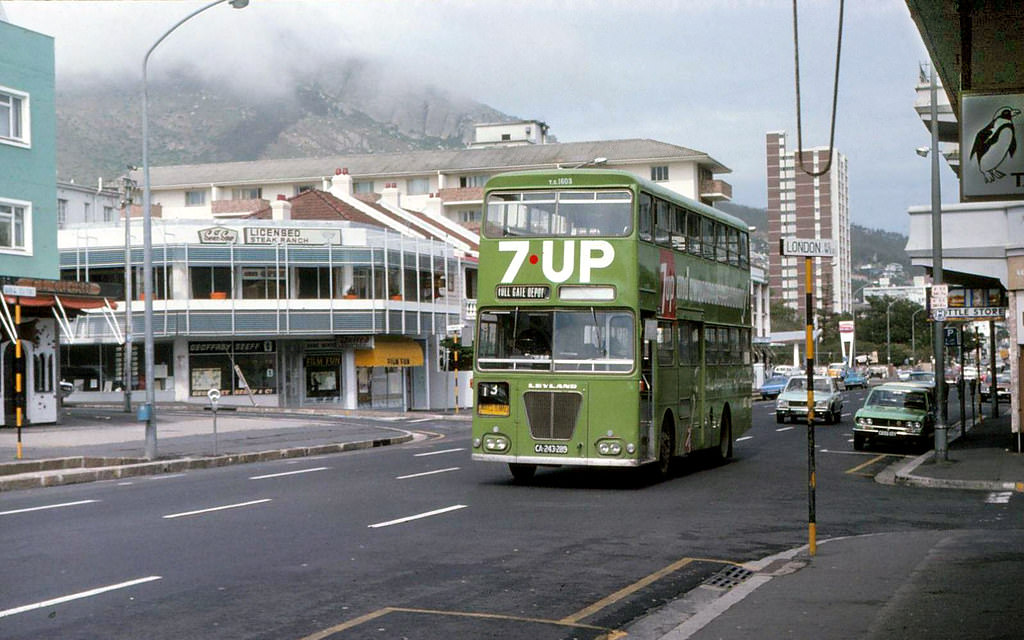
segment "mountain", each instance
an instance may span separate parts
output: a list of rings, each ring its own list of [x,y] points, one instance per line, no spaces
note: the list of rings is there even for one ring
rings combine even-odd
[[[290,77],[287,85],[254,88],[206,77],[186,66],[149,81],[148,92],[150,165],[165,165],[430,149],[461,149],[473,136],[472,124],[516,119],[487,106],[429,86],[412,84],[390,77],[371,62],[352,60]],[[123,174],[128,165],[141,165],[141,92],[138,83],[97,77],[57,84],[58,180],[91,183],[101,176],[107,181]]]

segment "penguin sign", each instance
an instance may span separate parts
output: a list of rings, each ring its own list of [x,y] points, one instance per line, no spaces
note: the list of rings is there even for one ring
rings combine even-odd
[[[963,113],[961,119],[961,152],[964,156],[962,161],[961,176],[962,199],[1024,199],[1024,141],[1018,140],[1018,125],[1024,132],[1024,94],[985,94],[965,93],[962,98]]]

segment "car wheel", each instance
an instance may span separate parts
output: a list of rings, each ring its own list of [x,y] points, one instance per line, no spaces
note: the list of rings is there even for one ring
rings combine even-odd
[[[781,424],[785,423],[785,415],[782,413],[777,412],[776,415],[776,419],[777,423]]]
[[[833,414],[833,420],[834,424],[840,424],[842,419],[842,407],[841,407],[834,413]]]
[[[855,450],[860,451],[864,449],[865,445],[865,435],[859,432],[855,432],[853,445]]]

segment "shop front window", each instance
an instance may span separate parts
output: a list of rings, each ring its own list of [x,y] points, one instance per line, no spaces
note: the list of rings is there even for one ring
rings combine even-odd
[[[337,400],[341,393],[341,354],[315,354],[304,357],[305,381],[305,396],[309,399],[322,401]]]
[[[190,365],[190,396],[195,397],[205,397],[210,389],[219,389],[222,395],[268,395],[277,393],[276,357],[274,341],[245,341],[195,342],[189,343]]]

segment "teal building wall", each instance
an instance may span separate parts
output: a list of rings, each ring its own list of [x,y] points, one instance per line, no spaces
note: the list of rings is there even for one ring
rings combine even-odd
[[[0,142],[0,198],[31,202],[31,250],[23,253],[0,250],[0,275],[55,279],[59,278],[57,238],[55,69],[54,38],[0,20],[0,86],[29,94],[30,148]]]

